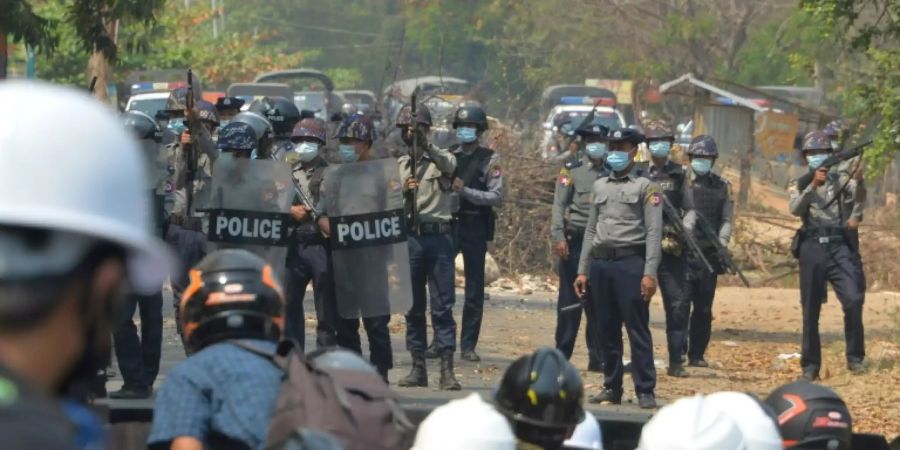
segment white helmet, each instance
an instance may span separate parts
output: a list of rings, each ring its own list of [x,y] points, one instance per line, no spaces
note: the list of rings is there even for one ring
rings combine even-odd
[[[740,429],[731,417],[712,404],[707,403],[702,396],[678,399],[679,400],[662,408],[643,428],[638,450],[745,450],[744,439]]]
[[[474,393],[463,399],[454,400],[433,410],[419,426],[412,450],[515,450],[517,442],[507,419],[486,402],[485,403],[478,394]]]
[[[736,423],[744,435],[747,450],[781,450],[783,446],[782,439],[775,421],[765,411],[759,402],[745,393],[735,392],[717,392],[706,397],[706,402],[716,407],[730,416]]]
[[[563,449],[580,450],[603,450],[602,435],[600,425],[591,413],[585,411],[583,419],[576,427],[571,437],[563,443]]]
[[[59,274],[73,268],[96,241],[106,241],[121,245],[128,253],[128,273],[132,288],[139,292],[158,291],[169,272],[171,259],[165,245],[152,235],[149,202],[144,161],[134,139],[108,109],[84,93],[43,83],[12,81],[0,83],[0,119],[0,225],[48,230],[52,232],[48,243],[39,250],[23,245],[7,233],[0,234],[0,280]]]

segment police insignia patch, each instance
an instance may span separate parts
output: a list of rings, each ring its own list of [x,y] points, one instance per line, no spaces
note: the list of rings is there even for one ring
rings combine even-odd
[[[571,179],[566,175],[561,174],[559,177],[559,183],[563,186],[567,186],[571,183]]]
[[[649,203],[653,206],[658,206],[662,204],[662,194],[659,192],[653,192],[648,195],[648,203]]]
[[[502,171],[500,166],[498,165],[493,167],[491,171],[491,175],[493,178],[497,178],[501,176],[502,175]]]

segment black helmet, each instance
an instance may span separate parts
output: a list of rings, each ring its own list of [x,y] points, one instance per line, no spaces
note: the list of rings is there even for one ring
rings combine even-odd
[[[238,122],[245,123],[251,126],[260,143],[265,142],[266,140],[274,137],[274,133],[272,125],[265,117],[260,114],[250,111],[245,111],[238,114],[232,118],[231,123]]]
[[[463,106],[456,111],[452,125],[454,129],[463,124],[471,124],[475,125],[479,131],[484,131],[488,129],[487,115],[481,107],[477,106]]]
[[[771,393],[765,402],[776,413],[781,434],[786,448],[818,448],[832,450],[849,450],[852,437],[852,420],[845,402],[831,389],[817,384],[801,381],[782,386]]]
[[[265,117],[272,125],[275,135],[279,137],[289,137],[291,132],[296,124],[301,120],[301,113],[293,101],[283,97],[263,97],[252,102],[248,109],[250,111],[255,112]]]
[[[125,114],[124,119],[125,126],[132,131],[138,140],[152,140],[158,143],[161,142],[163,132],[155,119],[142,111],[130,111]]]
[[[419,125],[431,127],[433,123],[431,114],[428,108],[422,104],[417,107],[417,121]],[[400,111],[396,123],[396,127],[408,127],[412,122],[411,106],[404,106]]]
[[[589,121],[584,121],[584,123],[579,122],[580,126],[575,132],[575,134],[585,137],[606,137],[609,132],[609,128],[600,121],[600,118],[596,117]]]
[[[583,384],[578,372],[559,350],[552,348],[544,347],[529,355],[521,357],[512,363],[505,372],[500,385],[495,395],[496,408],[509,419],[516,435],[520,440],[548,448],[558,448],[583,418]]]
[[[256,255],[242,249],[227,249],[208,254],[190,272],[190,283],[183,295],[180,312],[184,328],[184,339],[189,350],[196,352],[211,344],[230,339],[252,338],[272,340],[279,340],[283,329],[284,299],[280,283],[276,281],[272,267]]]

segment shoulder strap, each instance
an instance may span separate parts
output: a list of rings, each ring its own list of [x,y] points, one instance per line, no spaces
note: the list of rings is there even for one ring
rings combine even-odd
[[[305,355],[301,352],[294,352],[292,351],[300,346],[294,340],[286,339],[279,342],[274,354],[265,350],[259,348],[251,344],[237,340],[229,340],[228,342],[247,351],[263,357],[271,361],[279,368],[286,371],[288,367],[288,358],[292,352],[299,356],[301,359],[305,360]]]

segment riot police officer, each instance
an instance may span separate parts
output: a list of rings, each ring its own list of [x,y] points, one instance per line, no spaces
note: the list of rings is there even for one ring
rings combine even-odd
[[[316,205],[305,205],[298,197],[291,208],[291,214],[296,223],[293,233],[287,260],[287,303],[285,331],[286,336],[298,340],[301,344],[305,341],[303,302],[307,285],[312,281],[317,319],[316,332],[316,348],[332,347],[337,344],[335,321],[337,316],[334,294],[334,283],[330,260],[330,249],[327,241],[312,218],[312,209]],[[309,118],[300,121],[294,128],[291,138],[294,148],[285,154],[285,160],[292,165],[294,180],[309,196],[313,202],[318,202],[322,182],[328,165],[322,155],[326,142],[326,133],[324,125],[319,119]]]
[[[455,114],[453,124],[459,144],[450,149],[458,161],[451,188],[459,196],[459,209],[455,216],[458,247],[463,256],[465,279],[465,302],[463,311],[460,343],[462,360],[477,362],[481,359],[475,351],[482,324],[484,300],[484,274],[487,243],[493,240],[495,221],[494,207],[500,206],[503,200],[503,182],[499,155],[492,150],[480,145],[479,139],[488,128],[487,115],[480,106],[466,106],[458,109]]]
[[[674,218],[664,213],[664,224],[662,242],[662,258],[658,271],[659,286],[663,300],[666,319],[666,333],[669,357],[668,376],[685,377],[687,373],[682,366],[682,356],[686,338],[687,325],[690,306],[686,291],[687,287],[686,256],[688,251],[682,237],[672,229],[672,220],[682,221],[685,213],[691,210],[690,196],[686,191],[685,172],[682,166],[669,159],[675,135],[663,121],[648,124],[646,131],[646,139],[651,158],[647,173],[648,178],[659,184],[665,201],[671,202]],[[692,232],[693,224],[689,223],[684,226],[688,232]]]
[[[634,159],[639,145],[645,137],[635,130],[626,128],[612,131],[608,138],[611,148],[606,160],[612,173],[594,183],[591,209],[586,228],[575,286],[576,294],[583,299],[588,292],[598,319],[604,358],[604,389],[590,401],[605,404],[621,404],[624,367],[622,360],[622,326],[624,322],[631,348],[632,374],[640,408],[654,408],[656,404],[654,391],[656,382],[652,341],[649,326],[649,303],[657,287],[656,276],[661,257],[660,243],[662,230],[662,195],[657,184],[633,172]]]
[[[151,397],[153,384],[158,374],[161,354],[163,320],[162,315],[162,292],[161,288],[150,294],[131,292],[125,297],[120,320],[114,334],[114,349],[124,383],[120,391],[110,392],[110,398],[129,399]],[[156,235],[161,238],[164,236],[163,228],[165,224],[164,198],[165,192],[164,179],[167,175],[167,161],[159,145],[162,138],[162,131],[154,118],[140,111],[131,111],[125,114],[125,125],[140,142],[149,170],[151,198]],[[139,337],[133,318],[136,308],[140,313],[141,332]]]
[[[340,160],[344,163],[362,162],[369,161],[372,157],[371,151],[375,135],[373,125],[367,117],[354,114],[347,118],[341,125],[336,135],[339,142],[338,153]],[[363,317],[362,322],[368,336],[370,348],[370,361],[386,381],[388,372],[393,366],[393,356],[388,326],[390,319],[389,315],[370,317]],[[338,345],[361,354],[362,350],[359,332],[359,319],[350,319],[339,317],[336,320]],[[328,208],[329,202],[326,197],[329,193],[322,191],[320,195],[320,213],[324,216],[319,219],[320,229],[328,236],[332,232],[328,218]],[[360,261],[361,265],[376,264],[376,261]],[[372,266],[366,269],[373,270]]]
[[[565,163],[560,171],[555,190],[551,227],[551,238],[554,242],[554,251],[559,258],[558,271],[560,281],[557,306],[557,322],[555,336],[556,346],[567,358],[571,358],[581,321],[581,310],[561,310],[563,308],[580,303],[574,291],[574,283],[590,208],[590,199],[593,185],[596,180],[610,173],[604,162],[608,152],[608,144],[606,140],[608,129],[597,121],[582,125],[576,132],[582,139],[585,150],[583,159],[573,159]],[[585,302],[584,307],[587,323],[586,340],[589,356],[588,370],[598,372],[602,370],[602,358],[596,319],[592,318],[593,305]]]
[[[426,312],[426,285],[431,287],[431,315],[434,332],[433,346],[441,358],[440,385],[441,390],[459,390],[460,386],[453,372],[453,359],[456,348],[456,325],[452,311],[455,301],[454,243],[451,233],[451,177],[456,167],[456,158],[452,154],[429,143],[427,137],[432,121],[430,113],[424,105],[419,105],[414,119],[410,106],[405,107],[400,111],[396,124],[400,128],[402,141],[410,148],[398,160],[401,180],[406,180],[405,192],[407,208],[411,213],[415,209],[414,220],[409,221],[411,226],[408,241],[414,303],[407,315],[407,347],[412,356],[412,371],[398,385],[412,387],[426,387],[428,383],[425,354],[427,343]],[[412,168],[415,157],[415,174]]]
[[[792,181],[789,187],[790,197],[789,206],[791,214],[802,218],[803,225],[800,231],[799,253],[801,305],[803,312],[803,330],[801,360],[804,379],[811,381],[818,378],[821,365],[821,348],[818,324],[822,304],[826,299],[829,281],[842,307],[844,315],[847,365],[852,372],[862,371],[865,352],[863,320],[863,306],[865,298],[865,284],[862,264],[847,235],[847,231],[858,225],[853,216],[861,199],[858,175],[819,167],[834,150],[824,132],[816,131],[805,135],[802,149],[804,158],[815,175],[807,186],[799,186],[799,180]]]
[[[188,270],[206,255],[207,238],[204,232],[208,227],[208,214],[197,211],[198,207],[208,204],[211,193],[213,165],[219,154],[211,137],[211,133],[219,123],[214,106],[197,98],[198,92],[194,89],[195,107],[193,111],[187,111],[187,88],[178,88],[171,92],[166,104],[166,109],[170,117],[167,128],[177,135],[174,142],[166,147],[174,168],[174,203],[166,232],[166,241],[177,251],[182,269],[171,277],[171,283],[175,310],[179,310],[179,302],[188,282]],[[180,316],[176,313],[176,323],[179,335],[183,335]],[[187,129],[188,122],[200,123],[197,129]]]
[[[243,123],[248,125],[252,128],[257,139],[252,157],[256,159],[271,160],[273,155],[272,151],[275,137],[274,131],[272,123],[261,114],[251,111],[244,111],[233,117],[230,123]]]
[[[260,155],[261,160],[270,157],[281,162],[287,154],[293,149],[292,138],[292,133],[296,124],[301,120],[301,113],[293,101],[283,97],[265,97],[256,100],[248,107],[248,111],[254,112],[266,118],[272,126],[273,140],[269,155]]]
[[[712,310],[718,275],[726,272],[712,239],[716,239],[726,248],[732,235],[733,207],[730,183],[712,171],[718,152],[716,144],[712,137],[702,134],[693,139],[687,151],[692,171],[688,189],[693,208],[686,213],[685,224],[697,222],[693,227],[697,241],[706,258],[713,266],[714,272],[701,268],[696,260],[691,259],[689,263],[688,282],[688,297],[691,301],[691,310],[689,324],[687,353],[689,366],[700,367],[709,367],[704,357],[711,336]],[[713,235],[706,234],[702,230],[710,230]]]

